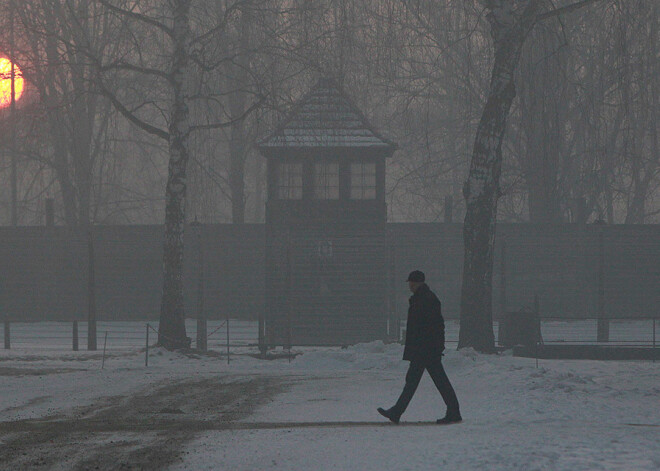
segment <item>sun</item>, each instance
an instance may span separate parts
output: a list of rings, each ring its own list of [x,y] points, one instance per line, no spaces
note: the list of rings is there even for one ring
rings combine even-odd
[[[0,108],[8,107],[11,103],[11,61],[6,58],[0,58]],[[14,65],[15,81],[15,98],[17,102],[23,93],[24,85],[24,80],[21,72],[18,66]]]

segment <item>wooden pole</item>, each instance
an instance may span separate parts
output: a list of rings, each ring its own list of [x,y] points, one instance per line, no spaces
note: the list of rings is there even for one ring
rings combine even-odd
[[[106,330],[104,338],[103,354],[102,357],[102,365],[101,369],[105,368],[104,367],[105,360],[106,354],[106,349],[108,333]]]
[[[536,368],[538,368],[538,362],[539,356],[538,352],[540,339],[540,307],[538,294],[536,294],[534,298],[534,305],[535,327],[534,331],[535,349],[536,364]]]
[[[453,198],[450,194],[445,196],[444,205],[444,222],[447,223],[452,223],[453,221]]]
[[[287,348],[291,349],[292,338],[291,325],[292,321],[291,318],[292,302],[291,298],[292,294],[292,276],[291,243],[290,226],[287,230],[286,260],[286,313],[287,335]]]
[[[204,254],[202,236],[202,227],[200,223],[195,223],[197,233],[198,263],[198,291],[197,295],[198,299],[197,314],[197,324],[196,341],[197,349],[201,351],[207,351],[208,347],[207,342],[207,321],[204,308]]]
[[[146,325],[146,340],[145,359],[145,367],[148,367],[149,351],[149,331],[150,327],[148,323]]]
[[[10,322],[8,321],[4,321],[4,348],[6,349],[10,349]]]
[[[226,321],[226,338],[227,358],[227,364],[231,363],[230,362],[230,335],[229,318],[227,318]]]
[[[603,228],[604,222],[601,222],[602,225],[598,228],[598,249],[599,253],[598,284],[598,310],[597,333],[597,342],[609,342],[609,323],[605,316],[604,289],[604,239]]]
[[[264,305],[264,308],[260,314],[258,322],[258,347],[262,358],[266,358],[267,349],[265,343],[265,327],[266,329],[265,320],[265,312],[266,307]]]
[[[506,333],[505,330],[507,321],[506,316],[507,294],[506,263],[506,241],[504,238],[502,241],[500,263],[500,285],[499,302],[498,325],[498,343],[501,345]]]
[[[88,344],[88,350],[97,351],[97,336],[95,292],[95,258],[93,236],[92,226],[90,225],[88,229],[87,237],[88,255],[88,336],[87,340]]]
[[[78,321],[73,321],[73,335],[72,344],[73,351],[77,351],[79,350],[79,346],[78,325]]]
[[[389,319],[391,319],[390,326],[390,340],[400,341],[400,319],[396,311],[396,257],[394,243],[390,240],[388,253],[389,283],[388,291],[389,297]]]
[[[500,272],[500,319],[502,319],[506,312],[507,296],[507,289],[506,282],[507,284],[506,273],[506,240],[503,239],[501,249]]]
[[[45,222],[47,227],[53,227],[54,225],[54,199],[52,198],[47,198],[45,202]]]

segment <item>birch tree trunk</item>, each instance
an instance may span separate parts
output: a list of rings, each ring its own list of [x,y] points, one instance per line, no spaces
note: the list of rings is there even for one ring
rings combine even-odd
[[[490,10],[487,17],[490,24],[494,47],[494,61],[488,96],[476,134],[468,177],[463,190],[466,203],[466,214],[464,224],[464,263],[461,298],[460,330],[458,348],[472,347],[481,352],[490,353],[495,351],[494,335],[492,325],[492,279],[495,231],[500,178],[502,162],[502,142],[511,105],[516,94],[514,80],[514,74],[518,65],[524,40],[534,24],[540,2],[530,0],[523,2],[512,0],[501,0],[486,3]]]
[[[134,9],[119,6],[108,0],[96,0],[105,8],[123,20],[128,32],[133,22],[168,38],[169,70],[147,67],[142,62],[133,63],[129,60],[122,60],[105,65],[102,70],[128,71],[140,76],[160,81],[165,85],[169,99],[168,126],[166,131],[158,125],[144,119],[128,107],[106,87],[103,78],[98,81],[100,90],[120,113],[132,123],[147,133],[167,141],[169,154],[168,173],[165,194],[165,220],[163,254],[163,285],[158,338],[158,344],[170,350],[190,347],[191,340],[186,336],[183,282],[184,239],[187,180],[187,167],[190,159],[189,142],[191,133],[203,129],[215,129],[227,126],[224,122],[207,123],[203,125],[190,123],[189,102],[202,98],[191,93],[189,76],[198,72],[200,67],[209,71],[217,68],[220,64],[210,65],[204,62],[204,41],[209,41],[223,29],[217,25],[192,39],[191,16],[192,0],[168,0],[163,7],[166,11],[164,19],[150,16]],[[192,52],[193,44],[196,49],[194,58]],[[129,47],[133,47],[131,39]],[[151,100],[145,99],[145,104]]]
[[[165,223],[163,265],[163,292],[160,316],[158,344],[168,349],[185,348],[190,347],[190,339],[186,336],[184,303],[183,298],[183,272],[186,178],[186,171],[189,158],[188,145],[190,126],[186,80],[188,61],[188,48],[190,33],[189,18],[190,0],[176,0],[172,2],[173,14],[173,48],[171,73],[172,93],[169,128],[169,165],[166,189]]]

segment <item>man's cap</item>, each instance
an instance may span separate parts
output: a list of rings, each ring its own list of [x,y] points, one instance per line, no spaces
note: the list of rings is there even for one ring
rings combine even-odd
[[[406,281],[411,282],[424,282],[425,280],[425,274],[422,272],[418,270],[413,270],[415,271],[410,272]]]

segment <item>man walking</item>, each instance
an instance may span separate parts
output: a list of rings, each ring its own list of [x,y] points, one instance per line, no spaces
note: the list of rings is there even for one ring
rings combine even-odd
[[[442,363],[442,353],[444,349],[445,336],[444,321],[441,312],[441,303],[425,282],[425,276],[423,272],[416,270],[409,274],[407,281],[412,295],[409,300],[409,304],[406,337],[403,359],[410,362],[403,391],[395,405],[389,409],[377,408],[379,413],[397,425],[401,417],[411,400],[418,386],[424,371],[428,371],[435,385],[442,396],[447,408],[445,417],[437,420],[437,424],[448,424],[462,421],[457,398],[454,390],[444,370]]]

